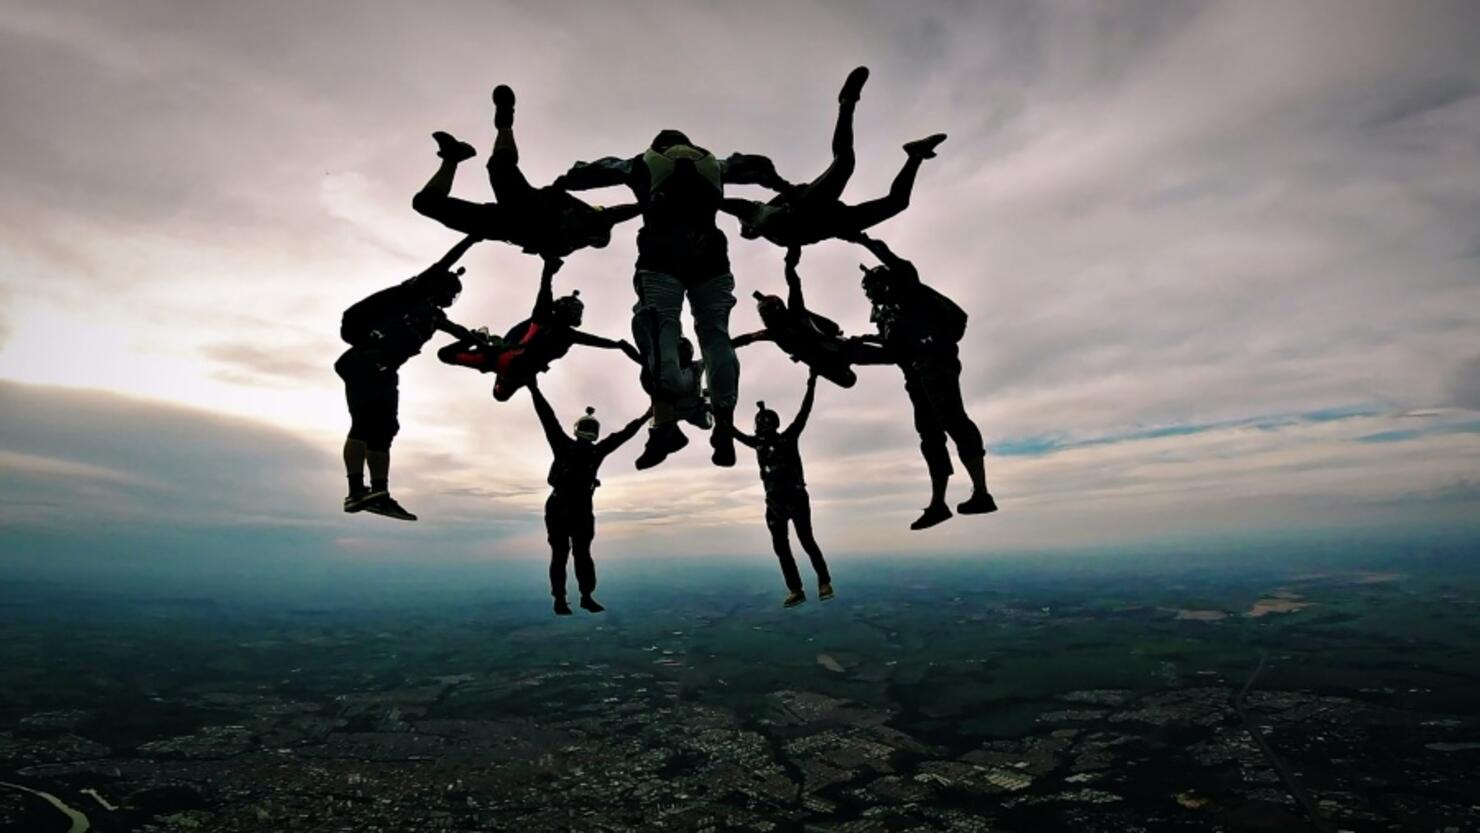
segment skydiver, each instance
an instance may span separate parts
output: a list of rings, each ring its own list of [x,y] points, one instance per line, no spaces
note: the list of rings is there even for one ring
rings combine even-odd
[[[413,210],[457,231],[520,246],[525,252],[550,257],[564,257],[584,247],[604,248],[610,243],[612,227],[640,214],[639,206],[632,203],[604,208],[591,205],[557,188],[534,188],[521,173],[513,130],[515,95],[510,87],[501,84],[494,91],[496,139],[487,164],[488,175],[497,203],[476,203],[450,196],[457,166],[478,153],[472,146],[441,130],[433,133],[441,162],[437,171],[413,199]]]
[[[878,335],[855,338],[856,344],[882,344],[888,363],[897,364],[904,373],[906,391],[913,407],[915,425],[931,481],[931,503],[909,528],[922,530],[949,519],[953,515],[945,502],[946,485],[953,469],[946,445],[947,435],[954,441],[960,459],[973,485],[972,497],[956,507],[961,515],[991,513],[998,509],[986,486],[984,468],[985,452],[981,432],[965,411],[960,386],[961,367],[957,345],[965,331],[967,314],[947,297],[921,282],[912,263],[895,255],[883,242],[859,234],[855,239],[873,253],[883,264],[873,268],[863,266],[862,286],[872,305],[871,320],[877,325]],[[855,363],[880,363],[876,357],[855,356]]]
[[[341,336],[350,346],[335,363],[335,370],[345,383],[346,399],[352,422],[343,451],[350,491],[343,503],[344,512],[366,511],[402,520],[415,521],[417,517],[403,508],[388,492],[389,448],[398,430],[398,368],[417,353],[438,329],[464,339],[471,333],[447,320],[444,310],[452,304],[460,292],[463,267],[452,271],[452,266],[480,238],[468,236],[422,273],[396,286],[375,293],[349,307],[342,317]],[[364,484],[364,471],[368,463],[371,480],[369,489]]]
[[[942,132],[903,144],[907,158],[885,197],[851,205],[841,203],[841,195],[855,168],[853,125],[854,110],[870,71],[865,67],[858,67],[849,74],[839,94],[839,110],[832,141],[833,160],[827,169],[810,183],[782,191],[767,203],[737,198],[725,198],[720,209],[741,220],[741,237],[748,239],[763,238],[783,247],[801,246],[836,237],[847,238],[898,214],[908,207],[915,179],[923,160],[936,157],[935,149],[948,137]]]
[[[573,552],[581,607],[592,614],[605,610],[592,596],[596,585],[595,569],[590,550],[595,531],[593,492],[600,484],[597,474],[604,459],[636,434],[649,417],[651,409],[617,432],[597,443],[600,427],[591,406],[575,424],[574,438],[567,435],[534,379],[527,383],[530,395],[553,454],[547,481],[552,490],[545,506],[545,520],[551,555],[549,574],[555,614],[564,616],[572,613],[566,599],[566,564]]]
[[[470,332],[438,350],[438,358],[445,363],[473,368],[485,373],[497,373],[493,394],[496,401],[505,402],[523,385],[564,355],[575,345],[621,350],[639,364],[643,359],[630,342],[599,337],[576,329],[582,322],[584,305],[577,290],[558,299],[553,298],[553,277],[563,264],[558,258],[546,258],[535,305],[530,318],[518,323],[501,338],[490,337],[484,332]]]
[[[805,603],[806,595],[789,542],[788,521],[795,526],[798,539],[809,558],[817,577],[819,599],[828,600],[834,596],[827,565],[813,534],[809,496],[797,444],[814,403],[817,372],[809,373],[805,395],[793,423],[782,432],[777,412],[765,408],[765,402],[758,402],[754,437],[736,428],[736,440],[756,450],[766,501],[765,519],[789,594],[782,603],[786,608]]]
[[[759,341],[773,341],[794,361],[804,363],[816,373],[843,388],[851,388],[858,379],[849,364],[872,348],[862,342],[850,344],[841,337],[842,330],[834,321],[806,309],[799,276],[796,269],[801,253],[799,245],[788,248],[785,260],[785,270],[789,291],[789,301],[784,301],[779,297],[756,292],[757,308],[766,329],[734,337],[732,344],[737,348]]]
[[[681,332],[680,311],[687,296],[711,391],[715,425],[711,433],[712,461],[718,466],[734,466],[735,454],[732,433],[734,408],[738,397],[739,365],[728,335],[728,318],[735,301],[725,234],[714,224],[725,184],[755,183],[776,190],[793,188],[776,174],[773,163],[765,157],[735,154],[721,161],[677,130],[660,131],[642,154],[628,159],[608,157],[589,163],[578,163],[553,183],[553,187],[577,190],[624,185],[632,190],[643,213],[643,224],[637,236],[638,255],[633,285],[638,297],[633,309],[633,334],[658,388],[654,396],[655,422],[641,459],[643,467],[654,466],[686,443],[670,404],[684,386],[677,352]]]
[[[713,413],[708,390],[703,385],[704,362],[695,359],[693,342],[681,335],[678,346],[679,360],[679,389],[670,396],[653,402],[655,413],[661,411],[668,416],[669,421],[686,421],[700,429],[711,430],[714,424]],[[640,378],[643,389],[651,396],[657,393],[646,362]],[[645,469],[657,463],[641,455],[636,464],[638,469]],[[687,446],[688,440],[674,424],[680,441],[672,451]]]

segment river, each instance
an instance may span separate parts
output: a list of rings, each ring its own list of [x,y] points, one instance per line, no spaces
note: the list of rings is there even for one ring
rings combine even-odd
[[[7,782],[0,782],[0,787],[5,787],[33,794],[42,798],[68,817],[71,823],[68,833],[87,833],[91,826],[87,816],[73,808],[51,794],[20,785]]]

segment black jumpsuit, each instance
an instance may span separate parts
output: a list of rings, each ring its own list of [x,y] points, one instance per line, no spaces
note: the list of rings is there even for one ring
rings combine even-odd
[[[547,537],[551,548],[550,579],[552,596],[564,600],[566,592],[566,563],[574,552],[577,585],[582,596],[589,596],[596,587],[595,569],[590,550],[595,530],[593,491],[600,485],[597,474],[605,458],[636,434],[646,420],[646,416],[639,418],[599,442],[576,439],[566,435],[548,402],[536,387],[530,387],[530,393],[554,457],[546,480],[552,489],[545,506]]]
[[[803,585],[789,542],[788,521],[796,527],[798,539],[809,558],[820,584],[830,584],[830,576],[826,562],[814,536],[811,521],[810,502],[797,442],[808,418],[815,396],[815,378],[811,378],[801,406],[794,421],[786,430],[750,435],[735,429],[735,438],[756,451],[766,498],[766,522],[786,585],[791,591],[802,591]]]

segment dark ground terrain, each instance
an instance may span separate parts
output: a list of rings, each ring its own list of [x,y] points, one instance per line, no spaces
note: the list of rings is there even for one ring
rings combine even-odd
[[[32,581],[6,582],[0,592],[0,808],[3,831],[384,831],[745,830],[766,831],[1480,831],[1480,564],[1463,548],[1394,550],[1379,557],[1284,553],[1150,562],[1128,558],[837,563],[838,599],[782,611],[770,562],[642,573],[618,560],[602,566],[607,614],[554,619],[539,595],[505,589],[308,604],[96,590]]]

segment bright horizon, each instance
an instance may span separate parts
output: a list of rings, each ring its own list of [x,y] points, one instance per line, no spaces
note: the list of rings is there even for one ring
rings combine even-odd
[[[122,565],[151,558],[259,560],[282,567],[371,562],[544,561],[545,442],[525,394],[494,404],[488,377],[436,362],[434,341],[402,370],[402,429],[393,451],[393,488],[419,524],[343,515],[339,445],[348,422],[334,362],[343,307],[422,270],[459,237],[411,211],[410,199],[436,166],[430,131],[445,129],[487,152],[492,140],[490,89],[507,82],[519,93],[517,132],[525,174],[541,186],[579,160],[638,153],[658,129],[678,126],[711,150],[765,153],[795,182],[825,168],[838,84],[855,64],[873,70],[855,118],[859,166],[844,199],[880,196],[904,159],[900,143],[940,130],[951,136],[920,172],[911,208],[874,231],[972,316],[962,350],[966,404],[988,441],[987,478],[1004,511],[913,534],[905,528],[929,494],[898,370],[866,367],[852,391],[823,384],[802,447],[820,544],[830,557],[862,553],[998,553],[1330,529],[1475,533],[1480,506],[1480,129],[1480,9],[1465,3],[1162,4],[1002,6],[777,5],[771,15],[748,6],[446,6],[438,13],[391,4],[266,8],[163,3],[52,7],[0,2],[0,85],[9,111],[0,136],[0,518],[0,565]],[[729,471],[709,466],[705,437],[691,430],[691,447],[651,472],[633,471],[640,436],[606,463],[597,497],[596,559],[732,552],[771,562],[753,453]],[[634,365],[618,354],[576,349],[541,379],[563,423],[593,404],[608,431],[644,409]],[[473,249],[452,320],[501,332],[530,312],[540,263],[503,243]],[[628,339],[636,221],[617,227],[612,246],[568,257],[556,290],[581,289],[588,332]],[[854,334],[870,331],[856,264],[871,259],[859,248],[835,240],[807,249],[800,267],[811,305]],[[781,252],[722,217],[738,286],[732,335],[757,327],[751,290],[781,291]],[[767,344],[742,349],[741,426],[761,398],[791,421],[806,374]],[[491,201],[480,155],[460,169],[454,194]],[[630,199],[614,188],[589,194],[598,203]],[[950,500],[969,491],[958,463]]]

